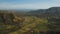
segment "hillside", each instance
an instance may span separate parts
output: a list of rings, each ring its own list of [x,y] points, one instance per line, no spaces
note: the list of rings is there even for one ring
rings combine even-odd
[[[25,16],[25,17],[18,17],[12,13],[0,13],[0,25],[1,27],[0,27],[0,31],[1,31],[0,33],[2,34],[4,34],[4,33],[7,34],[8,33],[8,34],[12,32],[15,32],[16,31],[18,32],[18,30],[22,33],[24,32],[27,32],[30,31],[32,29],[32,30],[35,30],[37,28],[38,24],[41,24],[43,26],[42,28],[43,28],[42,30],[44,29],[45,31],[47,27],[43,25],[45,25],[45,23],[47,23],[47,20],[44,19],[38,18],[34,16]],[[37,30],[37,31],[40,31],[40,30]],[[44,23],[44,22],[46,22]],[[2,17],[3,17],[3,18]],[[39,28],[39,27],[38,27]],[[44,28],[43,27],[44,27]],[[45,29],[44,28],[45,28]]]
[[[4,10],[0,10],[0,34],[55,34],[53,33],[58,34],[56,33],[60,32],[60,7],[51,7],[53,8],[45,9],[33,10],[29,12],[19,12],[15,11],[17,12],[13,11],[14,12],[10,11],[12,12]]]

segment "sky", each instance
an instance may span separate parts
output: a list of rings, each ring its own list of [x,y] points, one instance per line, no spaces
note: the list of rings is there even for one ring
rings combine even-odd
[[[46,9],[52,7],[60,7],[60,0],[0,0],[0,9]]]

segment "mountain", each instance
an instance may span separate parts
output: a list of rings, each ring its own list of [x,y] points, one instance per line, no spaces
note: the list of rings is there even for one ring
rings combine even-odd
[[[57,16],[57,15],[60,16],[60,7],[51,7],[53,8],[49,8],[48,11],[49,14]]]
[[[48,9],[42,9],[34,10],[30,10],[29,12],[26,10],[27,11],[23,10],[25,11],[17,10],[0,10],[0,34],[36,34],[34,33],[39,34],[55,34],[53,33],[59,34],[56,32],[60,32],[60,7],[52,7]],[[48,18],[47,19],[47,17],[48,17]],[[56,17],[57,17],[57,18],[56,19]],[[59,18],[58,19],[58,17],[59,17]]]
[[[60,16],[60,7],[52,7],[48,9],[44,9],[34,10],[27,13],[30,15],[51,15]]]

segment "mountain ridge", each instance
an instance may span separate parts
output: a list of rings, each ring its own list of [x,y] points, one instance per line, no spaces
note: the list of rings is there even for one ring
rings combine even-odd
[[[56,15],[60,16],[60,7],[52,7],[48,9],[41,9],[28,12],[29,13],[34,15],[43,14],[54,15]]]

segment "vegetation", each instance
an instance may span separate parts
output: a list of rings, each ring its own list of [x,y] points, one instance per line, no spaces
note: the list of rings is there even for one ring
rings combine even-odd
[[[48,10],[37,10],[37,11],[33,11],[33,12],[25,12],[25,13],[19,14],[18,12],[10,12],[5,10],[3,11],[3,10],[0,10],[1,12],[0,12],[0,34],[54,34],[54,33],[57,34],[57,32],[60,32],[60,18],[59,15],[58,15],[57,14],[55,15],[55,13],[52,15],[52,12],[47,12]],[[54,10],[50,8],[49,10]],[[5,12],[4,12],[5,11]],[[43,11],[43,12],[42,12]],[[45,12],[44,11],[45,11]],[[21,13],[21,12],[20,13]],[[39,13],[40,12],[40,13]],[[19,14],[19,15],[18,14]]]

